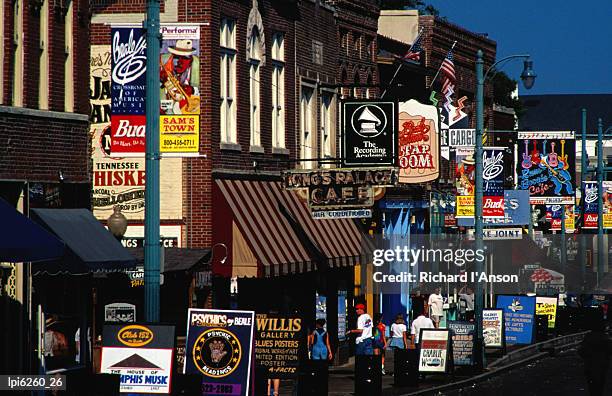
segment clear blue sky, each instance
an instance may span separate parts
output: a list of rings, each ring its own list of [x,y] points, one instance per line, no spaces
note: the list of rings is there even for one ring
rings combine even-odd
[[[481,33],[488,33],[489,37],[497,42],[497,59],[513,54],[530,53],[534,62],[534,70],[538,76],[534,87],[528,91],[520,87],[520,94],[612,93],[612,0],[584,0],[580,2],[561,0],[518,0],[512,1],[492,0],[424,0],[439,10],[441,16],[447,17],[449,21],[462,26],[471,31]],[[510,77],[518,80],[522,67],[522,62],[517,60],[506,66],[504,70]]]

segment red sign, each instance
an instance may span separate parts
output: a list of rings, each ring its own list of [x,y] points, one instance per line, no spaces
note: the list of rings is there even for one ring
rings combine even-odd
[[[132,154],[145,153],[145,140],[146,116],[142,115],[113,115],[111,118],[111,155]]]
[[[484,196],[483,199],[483,217],[495,218],[499,217],[500,218],[504,218],[504,196]]]
[[[447,227],[456,227],[456,220],[455,213],[445,213],[444,216],[444,226]]]
[[[590,228],[594,229],[598,228],[598,214],[586,213],[583,218],[583,228]]]

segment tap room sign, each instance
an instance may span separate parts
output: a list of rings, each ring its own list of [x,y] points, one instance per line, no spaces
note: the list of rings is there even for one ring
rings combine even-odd
[[[399,177],[399,183],[421,183],[434,180],[439,177],[440,167],[439,122],[438,109],[434,106],[422,104],[415,100],[399,103],[398,135],[399,147],[398,155]]]
[[[344,101],[342,105],[342,123],[341,127],[343,132],[342,159],[343,166],[393,166],[396,160],[397,132],[396,124],[397,112],[396,102],[388,101],[384,102],[376,101]]]
[[[313,209],[359,207],[371,207],[374,202],[373,187],[395,186],[397,178],[395,170],[391,169],[331,169],[329,170],[303,171],[292,171],[283,173],[283,186],[287,189],[308,189],[308,205]]]
[[[573,131],[552,131],[548,132],[518,132],[518,160],[516,165],[518,182],[518,189],[529,191],[531,204],[539,205],[550,204],[574,204],[575,196],[575,139]]]

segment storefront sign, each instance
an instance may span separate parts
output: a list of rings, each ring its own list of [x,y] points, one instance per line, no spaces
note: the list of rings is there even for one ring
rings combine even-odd
[[[313,219],[329,219],[352,218],[372,218],[372,209],[355,209],[353,210],[341,210],[321,211],[319,210],[311,212]]]
[[[254,326],[254,312],[250,311],[215,310],[190,308],[188,312],[186,351],[184,374],[203,374],[202,395],[209,395],[222,394],[234,396],[245,396],[250,395],[251,374],[251,363]]]
[[[255,366],[265,369],[269,378],[296,378],[298,374],[300,346],[305,337],[301,318],[262,314],[256,314],[256,321],[257,328],[255,346]]]
[[[425,372],[444,373],[447,371],[449,354],[449,330],[445,329],[422,329],[419,337],[420,343],[419,366],[419,372]]]
[[[557,309],[558,297],[550,297],[536,296],[536,315],[546,315],[548,320],[548,328],[553,329],[555,328],[555,324],[556,314]]]
[[[483,229],[483,240],[513,240],[522,239],[522,228],[494,228],[490,229]]]
[[[144,248],[145,237],[125,237],[121,239],[122,246],[129,248]],[[174,237],[160,237],[160,243],[164,248],[168,248],[179,247],[178,238]]]
[[[483,169],[482,175],[483,181],[483,205],[482,214],[484,218],[504,218],[504,168],[512,163],[510,155],[505,154],[506,148],[491,147],[487,147],[483,149],[482,159]]]
[[[347,325],[346,327],[347,321],[347,291],[343,290],[339,290],[338,293],[338,341],[345,341],[346,339]]]
[[[105,322],[135,322],[136,318],[136,306],[132,304],[126,303],[114,303],[105,305],[104,309],[105,315]]]
[[[145,130],[146,120],[145,116],[146,82],[146,39],[144,29],[140,26],[115,26],[111,27],[112,55],[111,90],[112,101],[111,114],[111,156],[127,156],[142,155],[145,150]]]
[[[529,190],[532,204],[574,204],[575,184],[575,140],[573,132],[518,132],[519,146],[519,160],[516,166],[518,178],[518,189]]]
[[[366,101],[344,101],[342,105],[342,123],[341,128],[343,132],[342,159],[343,166],[394,166],[396,160],[397,132],[396,120],[397,114],[396,102]]]
[[[101,373],[120,375],[120,392],[125,393],[169,394],[171,390],[171,384],[175,326],[139,324],[129,325],[105,325],[103,332],[103,344],[101,358]]]
[[[160,76],[161,89],[160,96],[160,152],[175,156],[184,156],[197,155],[199,151],[200,77],[200,25],[164,25],[161,27],[162,41],[160,64],[161,71]]]
[[[439,143],[439,124],[438,109],[434,106],[422,104],[415,100],[399,103],[399,118],[398,123],[399,137],[398,165],[400,169],[399,178],[399,183],[421,183],[437,179],[439,175],[440,148]]]
[[[483,309],[482,325],[484,342],[485,347],[492,348],[503,348],[505,340],[504,331],[503,310],[499,309]]]
[[[448,129],[448,144],[450,147],[465,146],[470,146],[474,147],[476,142],[475,137],[475,129]]]
[[[496,307],[502,309],[504,313],[505,327],[505,338],[507,344],[531,344],[533,340],[534,321],[535,311],[535,296],[503,295],[498,295]]]
[[[474,341],[475,329],[475,324],[470,322],[452,321],[448,321],[448,328],[451,334],[454,366],[472,366],[474,363],[474,351],[475,345]]]
[[[484,218],[483,223],[488,226],[497,226],[528,225],[530,220],[529,201],[529,195],[528,191],[522,190],[504,190],[504,218]]]

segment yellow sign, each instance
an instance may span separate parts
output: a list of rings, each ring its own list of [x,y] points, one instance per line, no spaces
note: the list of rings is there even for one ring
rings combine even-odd
[[[144,326],[138,325],[129,325],[122,328],[118,333],[117,337],[120,342],[127,346],[132,347],[141,347],[150,343],[153,339],[153,332],[148,328]]]
[[[548,328],[554,329],[555,325],[556,312],[557,308],[557,297],[536,297],[536,315],[546,315],[548,319]]]
[[[165,153],[190,154],[197,154],[199,151],[199,115],[175,115],[171,116],[160,116],[160,152]]]
[[[475,199],[473,195],[468,196],[456,196],[456,218],[474,218],[475,214]]]
[[[604,213],[603,216],[603,227],[606,229],[611,229],[612,227],[612,213]]]

